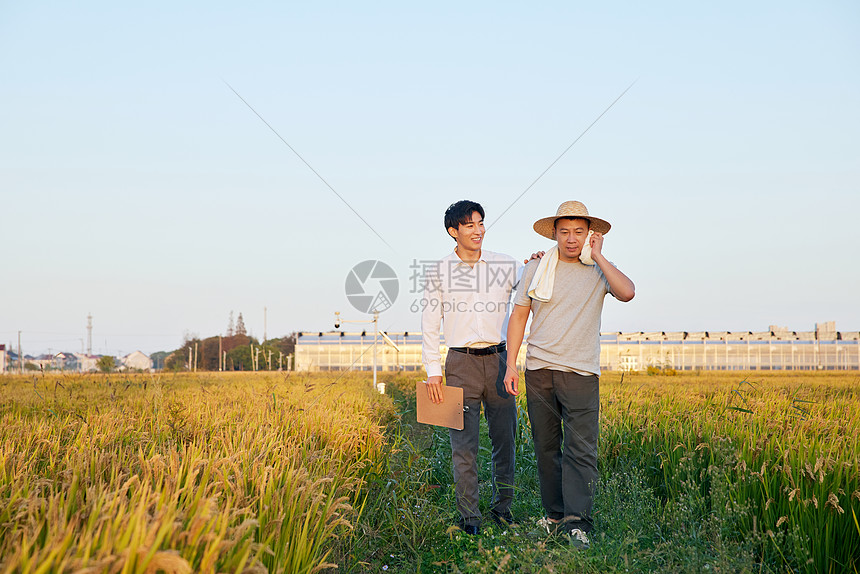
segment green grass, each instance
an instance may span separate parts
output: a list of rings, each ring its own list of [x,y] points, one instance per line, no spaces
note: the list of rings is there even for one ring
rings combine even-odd
[[[415,423],[414,377],[385,375],[389,396],[378,396],[363,374],[215,374],[143,376],[0,377],[0,572],[316,572],[335,566],[348,572],[857,572],[860,530],[860,379],[853,373],[708,373],[605,375],[601,381],[600,477],[595,500],[595,528],[590,549],[579,552],[535,527],[542,513],[528,419],[521,401],[517,443],[516,495],[513,511],[520,524],[503,530],[487,523],[477,538],[457,532],[448,431]],[[482,423],[479,473],[484,514],[491,495],[489,439]]]
[[[340,544],[340,564],[348,571],[489,572],[707,572],[856,571],[860,532],[851,513],[860,514],[860,484],[857,470],[860,388],[854,375],[774,374],[744,385],[736,373],[708,373],[669,377],[607,375],[602,382],[600,477],[595,504],[595,528],[590,549],[579,552],[538,531],[534,522],[542,516],[534,457],[524,404],[520,405],[517,451],[517,487],[514,508],[520,526],[502,531],[489,524],[477,538],[451,530],[456,521],[447,430],[416,424],[411,380],[388,380],[401,416],[389,427],[388,476],[370,486],[372,495],[353,536]],[[489,442],[484,423],[479,464],[483,513],[491,495]],[[809,410],[802,418],[795,407],[801,395]],[[836,493],[825,509],[826,493]],[[799,489],[792,497],[789,486]]]

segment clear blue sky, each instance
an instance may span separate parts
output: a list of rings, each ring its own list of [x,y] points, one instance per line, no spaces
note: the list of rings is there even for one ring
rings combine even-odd
[[[358,320],[344,296],[344,279],[355,262],[381,258],[396,270],[402,282],[397,304],[381,316],[382,325],[396,331],[419,330],[419,317],[410,311],[410,262],[447,255],[453,245],[440,223],[447,204],[466,197],[481,202],[487,211],[486,248],[522,257],[551,244],[530,229],[534,220],[552,214],[563,200],[577,199],[614,225],[603,250],[638,285],[632,303],[606,302],[602,330],[765,330],[770,323],[810,331],[816,321],[836,320],[839,330],[860,330],[860,224],[860,5],[854,2],[461,3],[222,3],[0,2],[0,239],[3,246],[0,342],[15,342],[21,329],[25,352],[80,350],[89,311],[94,317],[93,351],[112,354],[174,349],[187,332],[207,336],[225,332],[229,311],[242,312],[253,335],[263,335],[263,307],[268,307],[268,335],[331,328],[334,310]],[[394,247],[390,250],[229,90],[227,81]],[[635,86],[500,220],[495,219],[628,85]]]

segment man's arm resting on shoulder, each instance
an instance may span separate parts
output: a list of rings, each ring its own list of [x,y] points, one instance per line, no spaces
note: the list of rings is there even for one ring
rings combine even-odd
[[[531,307],[515,304],[509,320],[506,338],[507,352],[507,365],[504,380],[505,388],[507,392],[513,395],[518,395],[518,389],[519,375],[517,369],[517,359],[522,343],[525,329],[528,319]]]
[[[543,257],[544,256],[546,252],[544,251],[538,251],[530,255],[532,256],[528,259],[524,259],[523,262],[524,264],[528,264],[531,260],[535,259],[539,259]]]

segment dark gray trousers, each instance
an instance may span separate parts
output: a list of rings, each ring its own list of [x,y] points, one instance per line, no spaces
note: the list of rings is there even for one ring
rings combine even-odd
[[[493,490],[492,510],[501,514],[509,514],[513,496],[515,461],[515,438],[517,415],[515,398],[504,390],[504,381],[506,353],[478,356],[449,350],[445,365],[446,385],[464,389],[464,427],[462,431],[450,429],[450,437],[452,452],[453,474],[458,510],[465,524],[480,525],[479,490],[477,463],[481,406],[483,405],[492,446]]]
[[[599,429],[599,378],[595,375],[588,376],[548,369],[526,370],[525,376],[527,404],[537,461],[542,503],[549,518],[578,522],[574,527],[587,532],[592,528],[592,512],[594,488],[598,480],[597,457],[597,445]]]

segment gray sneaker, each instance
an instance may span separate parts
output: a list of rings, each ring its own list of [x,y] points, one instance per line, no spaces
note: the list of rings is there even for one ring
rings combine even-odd
[[[586,533],[578,528],[575,528],[570,530],[568,534],[570,545],[575,548],[584,550],[589,548],[590,542]]]

